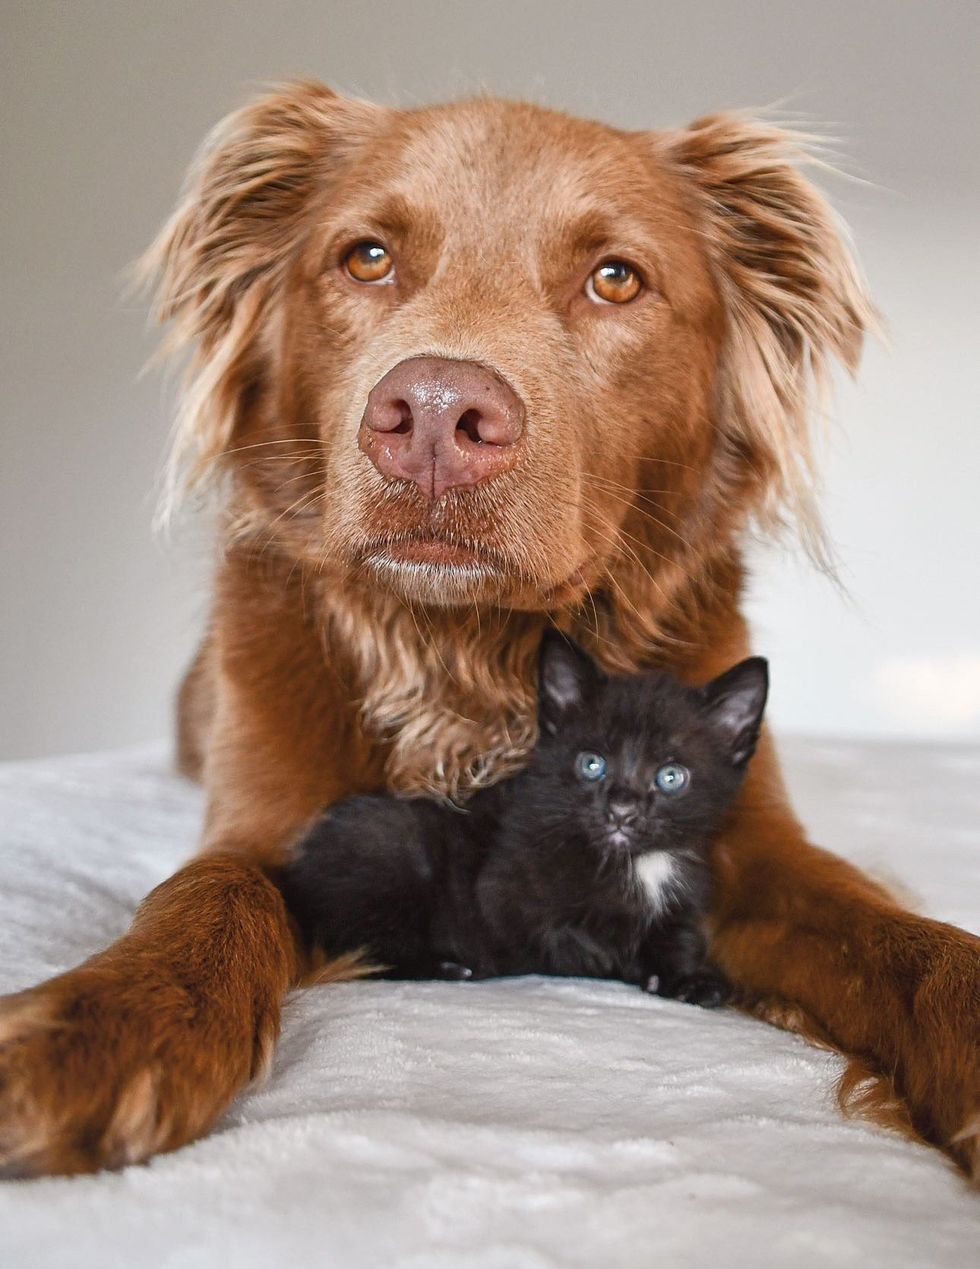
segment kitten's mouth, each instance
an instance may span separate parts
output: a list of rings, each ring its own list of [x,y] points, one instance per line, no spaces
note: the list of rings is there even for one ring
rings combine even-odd
[[[618,850],[627,851],[632,854],[638,853],[643,850],[643,846],[636,832],[628,828],[619,827],[607,830],[604,841],[608,847]]]

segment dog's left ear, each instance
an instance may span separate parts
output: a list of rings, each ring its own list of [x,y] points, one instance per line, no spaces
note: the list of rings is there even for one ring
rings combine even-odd
[[[290,268],[307,241],[305,229],[343,159],[372,137],[389,111],[366,102],[346,98],[313,81],[287,83],[229,115],[210,134],[190,170],[181,201],[138,267],[138,276],[145,284],[159,283],[158,317],[172,326],[165,350],[192,347],[188,384],[177,420],[169,471],[172,486],[183,473],[192,485],[218,473],[218,461],[232,444],[246,407],[266,371],[263,345],[274,326]]]
[[[701,691],[710,725],[721,740],[734,766],[742,766],[752,757],[759,737],[768,691],[768,663],[763,657],[752,657],[741,662],[706,685]]]
[[[720,384],[718,423],[732,459],[757,481],[757,512],[764,523],[775,525],[785,507],[796,520],[804,541],[821,560],[822,538],[812,492],[812,458],[807,416],[827,388],[833,358],[855,371],[866,329],[876,326],[876,316],[849,248],[845,228],[817,188],[800,173],[799,166],[807,162],[806,137],[735,113],[702,118],[688,128],[654,135],[658,153],[683,179],[690,193],[726,310],[726,333]]]

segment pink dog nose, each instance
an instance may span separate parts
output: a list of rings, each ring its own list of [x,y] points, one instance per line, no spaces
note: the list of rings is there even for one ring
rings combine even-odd
[[[412,480],[426,496],[436,501],[450,489],[471,486],[502,474],[515,465],[524,428],[524,408],[514,391],[491,371],[474,362],[419,356],[400,362],[384,375],[371,390],[359,429],[358,445],[384,476]]]

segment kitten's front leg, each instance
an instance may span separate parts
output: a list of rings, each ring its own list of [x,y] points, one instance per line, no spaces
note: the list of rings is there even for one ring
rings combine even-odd
[[[470,967],[454,960],[442,958],[435,954],[427,954],[402,960],[395,966],[388,967],[381,976],[389,980],[408,981],[468,981],[481,976]]]
[[[671,981],[667,985],[659,984],[654,987],[648,985],[647,989],[659,995],[706,1008],[717,1008],[727,1003],[732,997],[731,985],[716,968],[707,963],[699,969]],[[658,978],[654,975],[648,982],[656,983]]]
[[[640,952],[641,986],[650,993],[708,1008],[720,1007],[732,997],[731,986],[721,973],[707,960],[707,942],[699,927],[692,922],[652,927]]]
[[[477,977],[472,967],[460,963],[453,960],[439,960],[436,965],[433,977],[445,981],[468,981]]]

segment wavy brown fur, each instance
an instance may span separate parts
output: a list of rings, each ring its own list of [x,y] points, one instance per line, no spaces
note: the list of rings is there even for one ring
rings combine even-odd
[[[693,176],[716,271],[728,298],[730,322],[723,364],[724,430],[732,449],[748,449],[763,480],[764,494],[758,514],[764,527],[776,528],[786,509],[794,516],[805,544],[818,562],[826,562],[826,549],[813,490],[814,470],[810,425],[813,414],[828,401],[833,358],[855,372],[866,330],[876,326],[876,316],[848,244],[843,222],[798,168],[809,161],[806,135],[740,115],[715,115],[701,119],[666,143],[667,153]]]

